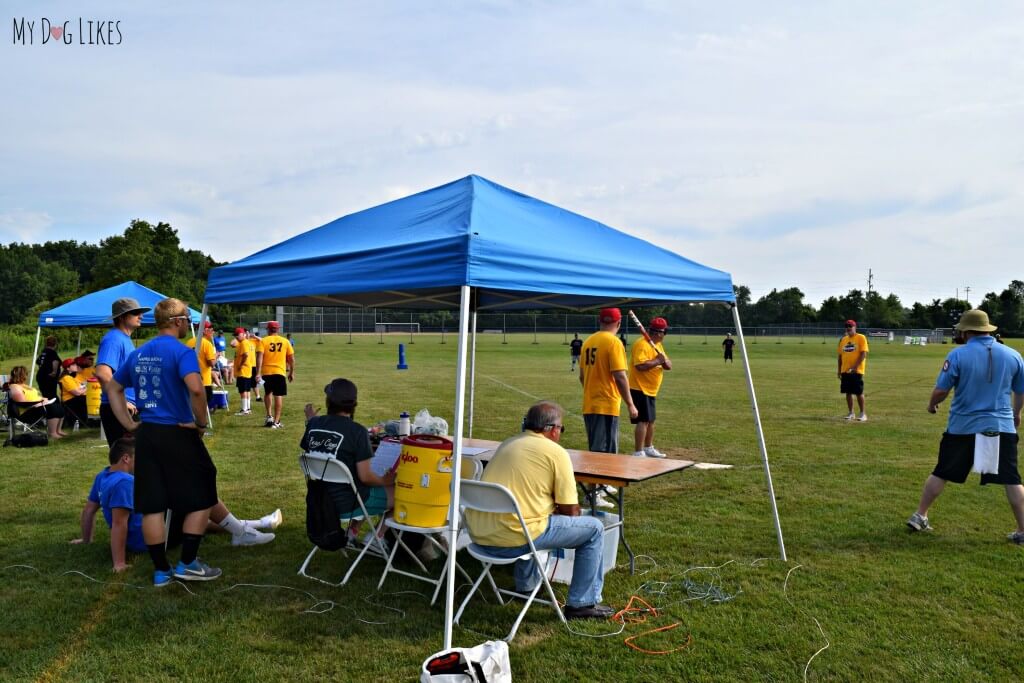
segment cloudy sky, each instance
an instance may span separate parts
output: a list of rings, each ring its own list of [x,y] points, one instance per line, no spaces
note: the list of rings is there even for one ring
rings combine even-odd
[[[1024,8],[1020,2],[758,2],[467,0],[459,2],[50,2],[1,0],[0,63],[4,80],[0,112],[0,242],[81,239],[92,242],[122,232],[132,218],[170,222],[186,246],[231,261],[345,214],[474,173],[624,230],[731,274],[758,296],[775,287],[799,286],[810,304],[866,285],[870,268],[878,291],[897,293],[906,304],[970,292],[973,301],[1024,276]],[[112,45],[89,45],[89,22],[117,22]],[[43,17],[71,34],[43,44]],[[33,44],[15,34],[21,18],[34,23]]]

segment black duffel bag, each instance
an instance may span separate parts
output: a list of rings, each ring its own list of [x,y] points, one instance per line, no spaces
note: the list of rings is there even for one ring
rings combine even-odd
[[[37,432],[28,432],[16,435],[11,439],[6,440],[3,445],[6,446],[12,445],[18,448],[28,448],[48,445],[48,437],[45,433]]]

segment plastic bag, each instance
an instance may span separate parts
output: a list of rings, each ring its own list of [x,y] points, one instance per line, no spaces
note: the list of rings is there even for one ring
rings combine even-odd
[[[417,413],[413,422],[411,432],[414,434],[427,434],[444,436],[448,436],[448,425],[447,421],[439,417],[432,417],[427,409],[423,408]]]
[[[488,641],[472,648],[454,648],[436,653],[427,658],[422,665],[420,683],[511,683],[512,679],[507,643],[503,641]]]

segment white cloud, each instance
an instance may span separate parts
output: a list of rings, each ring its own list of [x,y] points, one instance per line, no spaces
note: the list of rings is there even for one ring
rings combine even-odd
[[[219,260],[235,259],[342,215],[475,173],[618,227],[731,273],[759,294],[773,287],[802,286],[812,304],[865,282],[868,267],[906,301],[949,296],[955,286],[997,290],[1019,275],[1023,199],[1024,149],[1017,130],[1024,111],[1024,58],[1016,47],[1024,40],[1024,11],[1017,4],[893,3],[788,5],[649,2],[641,4],[492,2],[468,7],[312,4],[305,22],[283,7],[230,3],[151,7],[125,3],[105,10],[122,18],[126,45],[105,49],[3,46],[13,103],[0,111],[5,140],[0,152],[0,239],[109,236],[135,217],[172,222],[187,247],[204,249]]]

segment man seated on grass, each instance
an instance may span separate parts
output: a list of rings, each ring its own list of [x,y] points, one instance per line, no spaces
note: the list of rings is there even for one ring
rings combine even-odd
[[[318,409],[308,402],[303,409],[308,422],[299,447],[305,452],[327,455],[344,463],[354,477],[356,488],[370,515],[381,515],[393,507],[395,475],[393,471],[379,477],[371,468],[370,463],[373,454],[367,429],[353,420],[357,402],[357,386],[347,379],[337,378],[324,387],[327,415],[318,415]],[[362,513],[350,487],[346,484],[327,484],[327,490],[341,519],[350,523],[349,532],[350,540],[358,536]]]
[[[609,618],[616,610],[601,604],[604,572],[602,567],[604,526],[598,518],[580,515],[576,483],[569,454],[559,443],[563,428],[563,409],[556,402],[542,401],[531,406],[524,420],[524,432],[502,442],[484,471],[481,481],[499,484],[508,488],[516,498],[536,550],[570,548],[575,550],[573,572],[564,614],[567,619]],[[515,515],[467,511],[467,524],[473,541],[490,553],[510,558],[529,552],[529,544],[525,543],[520,523]],[[533,560],[515,563],[515,582],[517,592],[530,593],[541,579]]]
[[[142,514],[134,512],[134,485],[135,443],[132,437],[123,437],[114,443],[109,452],[110,465],[96,475],[86,503],[81,514],[81,537],[71,541],[72,544],[91,543],[96,513],[101,510],[111,532],[110,543],[114,572],[127,570],[126,551],[145,554],[147,550],[142,534]],[[221,501],[212,510],[207,532],[231,532],[233,545],[256,545],[270,542],[275,538],[275,534],[258,531],[263,528],[275,528],[281,524],[282,518],[280,509],[258,520],[237,520]],[[180,543],[182,515],[172,515],[171,533],[169,545]]]

